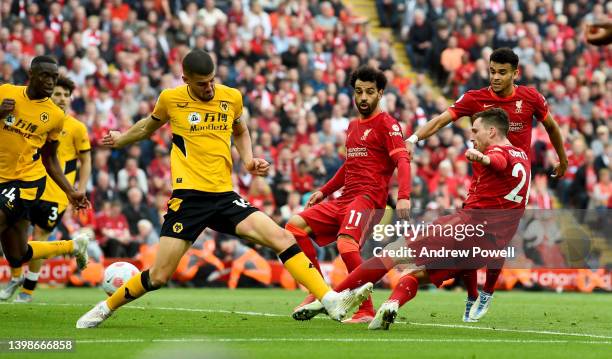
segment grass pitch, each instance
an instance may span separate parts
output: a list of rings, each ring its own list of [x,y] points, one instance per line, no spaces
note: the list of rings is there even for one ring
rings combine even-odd
[[[15,339],[76,339],[76,350],[66,353],[1,352],[1,358],[148,358],[267,358],[407,358],[411,357],[424,358],[553,358],[558,357],[603,358],[612,356],[612,294],[497,292],[490,312],[478,323],[462,323],[461,318],[466,293],[442,291],[420,291],[415,299],[402,308],[390,331],[368,331],[365,324],[342,324],[326,319],[314,319],[308,322],[295,322],[288,314],[306,296],[303,292],[278,290],[164,289],[150,294],[118,311],[98,329],[75,330],[76,319],[106,295],[99,289],[73,289],[37,289],[34,304],[3,303],[0,307],[0,340]],[[388,297],[389,291],[375,290],[374,297],[375,307]]]

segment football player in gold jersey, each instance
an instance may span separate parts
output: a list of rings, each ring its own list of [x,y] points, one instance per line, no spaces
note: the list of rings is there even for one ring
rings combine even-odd
[[[33,260],[68,254],[76,255],[79,268],[87,265],[87,244],[89,239],[86,235],[78,236],[74,241],[61,241],[51,242],[27,241],[29,225],[28,211],[37,202],[44,190],[47,173],[67,195],[69,201],[77,210],[88,207],[89,203],[84,193],[76,191],[65,177],[57,157],[58,139],[63,127],[66,115],[50,99],[58,77],[58,68],[56,60],[48,56],[37,56],[32,61],[29,72],[30,80],[28,86],[17,86],[8,84],[0,85],[0,156],[0,237],[4,254],[12,269],[12,279],[8,286],[0,292],[0,300],[6,300],[14,290],[10,288],[21,285],[21,267],[23,263]]]
[[[156,259],[152,267],[134,276],[106,300],[99,303],[77,321],[76,328],[94,328],[109,317],[118,308],[150,291],[158,289],[170,279],[183,255],[206,227],[225,233],[236,235],[252,242],[269,247],[276,252],[286,268],[296,280],[310,290],[324,305],[331,318],[339,320],[354,311],[371,292],[372,284],[368,283],[355,290],[338,293],[332,291],[295,242],[294,237],[233,191],[230,173],[232,168],[231,139],[236,147],[247,170],[253,175],[264,176],[268,173],[269,163],[262,159],[253,158],[250,136],[246,124],[241,119],[243,107],[239,90],[215,83],[215,65],[211,56],[205,51],[195,49],[186,55],[182,61],[184,85],[162,91],[153,112],[149,117],[138,122],[123,134],[113,130],[103,138],[103,143],[116,149],[149,137],[164,124],[169,122],[173,133],[171,160],[173,191],[164,220]]]
[[[91,173],[91,148],[86,125],[69,115],[65,119],[64,126],[59,138],[58,157],[64,173],[71,185],[75,184],[77,172],[77,160],[80,164],[79,173],[78,191],[84,193]],[[45,190],[37,204],[30,208],[30,220],[34,226],[34,230],[32,239],[36,241],[46,241],[61,220],[69,202],[67,196],[51,178],[47,175]],[[20,292],[14,302],[27,303],[32,301],[32,295],[37,283],[43,259],[31,260]],[[69,110],[72,93],[75,87],[74,82],[68,78],[60,76],[50,99],[65,112]]]

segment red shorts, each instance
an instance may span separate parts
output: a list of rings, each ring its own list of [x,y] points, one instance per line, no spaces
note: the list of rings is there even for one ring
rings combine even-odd
[[[361,245],[371,230],[373,226],[379,222],[384,214],[384,210],[373,210],[377,207],[368,195],[362,195],[355,198],[351,202],[341,201],[337,199],[320,203],[310,208],[299,214],[307,223],[311,229],[315,242],[320,246],[325,246],[336,241],[339,235],[349,235]]]

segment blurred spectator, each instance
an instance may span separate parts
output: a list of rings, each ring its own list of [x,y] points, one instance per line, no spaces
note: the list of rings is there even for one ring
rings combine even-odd
[[[148,188],[147,177],[145,173],[142,169],[138,167],[138,160],[134,158],[128,158],[125,163],[125,167],[118,171],[117,178],[117,189],[122,192],[126,192],[129,187],[129,181],[131,177],[136,179],[138,188],[144,193],[148,193]]]
[[[137,236],[139,232],[138,225],[139,221],[144,219],[152,223],[155,229],[159,231],[161,227],[155,214],[147,204],[143,200],[143,194],[140,189],[136,187],[133,187],[129,189],[127,194],[128,202],[123,209],[123,213],[129,225],[130,234],[133,236]]]
[[[144,219],[140,219],[137,224],[138,231],[135,236],[135,240],[141,244],[145,244],[149,246],[153,246],[159,242],[159,236],[156,231],[156,230],[150,220]]]
[[[95,229],[98,242],[103,249],[105,256],[114,258],[117,257],[133,257],[138,251],[139,244],[132,239],[129,229],[129,225],[125,216],[121,213],[122,209],[121,203],[117,201],[109,202],[108,201],[103,203],[101,212],[96,215],[96,225]]]

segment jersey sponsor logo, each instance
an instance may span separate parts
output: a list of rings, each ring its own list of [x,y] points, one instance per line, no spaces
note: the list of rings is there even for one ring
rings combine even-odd
[[[49,114],[46,112],[44,112],[40,114],[40,120],[44,123],[48,122],[49,118]]]
[[[197,124],[201,122],[201,116],[199,113],[195,112],[191,112],[188,116],[188,120],[191,125]]]
[[[366,129],[364,132],[363,136],[361,138],[362,141],[366,141],[367,138],[369,134],[372,130],[373,129]]]
[[[523,100],[519,100],[515,102],[516,110],[515,108],[515,113],[522,113],[522,108]]]
[[[12,126],[14,124],[15,120],[15,116],[11,114],[9,114],[5,119],[4,121],[7,126]]]
[[[198,122],[192,122],[190,117],[190,132],[207,131],[228,131],[229,127],[227,123],[228,121],[228,115],[224,113],[204,113],[203,117],[197,112],[198,118]],[[200,124],[200,122],[204,123],[206,124]],[[191,113],[190,115],[197,113]]]
[[[226,101],[221,101],[220,104],[220,108],[223,112],[227,112],[229,109],[229,103]]]
[[[392,127],[393,131],[391,132],[389,132],[389,136],[397,136],[402,137],[401,129],[399,125],[397,124],[393,124]]]
[[[522,130],[524,126],[522,122],[509,122],[509,130],[510,132],[514,132]]]
[[[347,156],[348,158],[357,157],[367,157],[368,155],[368,153],[367,148],[363,147],[354,147],[352,148],[348,148],[347,152]]]
[[[31,138],[32,134],[34,134],[38,128],[38,126],[30,122],[24,120],[20,118],[16,119],[13,115],[9,115],[5,120],[5,125],[2,129],[19,134],[27,139]],[[30,132],[26,133],[25,131]]]
[[[173,226],[173,232],[176,233],[181,233],[183,229],[183,227],[182,223],[178,222],[176,222]]]

